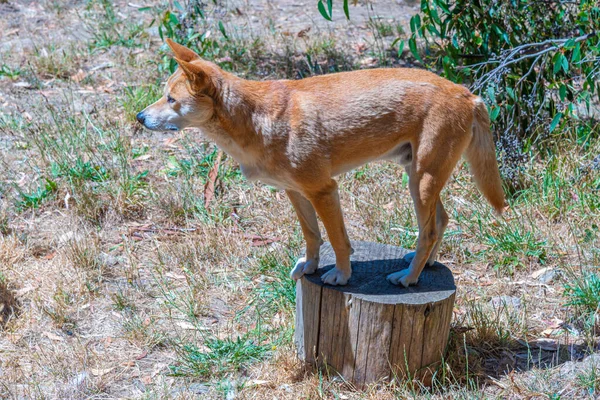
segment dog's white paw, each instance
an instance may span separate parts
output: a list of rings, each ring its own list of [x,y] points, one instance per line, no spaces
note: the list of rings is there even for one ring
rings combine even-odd
[[[387,276],[387,280],[393,284],[398,285],[400,284],[405,287],[410,287],[408,286],[418,283],[418,276],[416,277],[412,276],[410,272],[412,271],[408,268],[391,274]]]
[[[301,257],[296,263],[294,267],[291,271],[290,275],[292,279],[297,280],[301,278],[305,274],[309,275],[314,273],[318,267],[319,262],[318,259],[312,259],[308,260],[304,257]]]
[[[321,276],[321,279],[324,283],[332,285],[338,285],[342,286],[347,284],[351,274],[350,273],[346,273],[334,267],[334,268],[328,271]]]

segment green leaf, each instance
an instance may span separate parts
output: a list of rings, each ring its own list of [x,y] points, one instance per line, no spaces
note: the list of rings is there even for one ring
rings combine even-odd
[[[416,59],[422,62],[422,60],[418,52],[418,51],[415,38],[414,36],[409,39],[409,47],[411,51],[411,52]]]
[[[322,0],[319,0],[318,5],[318,9],[320,13],[326,20],[331,21],[332,21],[331,17],[327,12],[323,3],[322,4]]]
[[[451,13],[445,0],[434,0],[434,3],[440,7],[446,14],[451,14]]]
[[[556,74],[560,71],[562,66],[560,58],[561,53],[557,53],[554,58],[553,71],[554,74]]]
[[[350,20],[349,9],[349,0],[344,0],[343,4],[343,8],[345,15],[348,20]]]
[[[552,121],[550,125],[549,130],[550,133],[554,131],[558,125],[563,115],[563,113],[560,113],[556,114]]]
[[[178,25],[179,23],[179,21],[177,17],[174,13],[170,12],[168,13],[168,17],[171,23],[175,25]]]
[[[581,57],[581,50],[580,43],[577,43],[577,44],[574,49],[571,57],[571,61],[572,63],[576,63],[580,61]]]
[[[398,56],[401,57],[402,55],[405,44],[404,40],[401,40],[399,45],[398,48]]]
[[[331,18],[332,16],[332,12],[333,0],[327,0],[328,11],[328,15],[329,14]]]
[[[490,119],[493,123],[496,120],[500,112],[500,107],[496,106],[495,106],[491,108]]]
[[[430,9],[430,14],[433,20],[436,24],[441,25],[442,23],[437,11],[437,9],[438,8],[434,7]]]
[[[227,34],[224,26],[222,21],[219,21],[218,24],[219,29],[225,38],[228,40],[229,38]]]
[[[429,25],[426,25],[427,30],[431,33],[437,37],[441,37],[441,35],[439,31],[438,31],[434,25],[427,24]]]
[[[567,91],[567,89],[565,85],[563,84],[562,83],[559,89],[559,94],[561,101],[564,101],[566,97]]]
[[[576,44],[574,40],[572,38],[568,40],[567,41],[564,45],[564,49],[565,48],[569,50],[570,50],[574,48]]]
[[[561,60],[561,66],[565,73],[568,73],[569,67],[568,60],[564,54],[561,54],[560,58]]]
[[[511,99],[516,100],[514,90],[512,88],[508,87],[506,89],[508,94]]]

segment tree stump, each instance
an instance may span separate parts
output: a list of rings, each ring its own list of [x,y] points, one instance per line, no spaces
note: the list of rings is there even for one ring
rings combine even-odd
[[[327,366],[328,370],[336,372],[360,389],[373,382],[415,378],[426,384],[430,383],[433,372],[439,366],[444,354],[448,339],[456,288],[451,271],[439,262],[424,269],[417,285],[406,288],[393,285],[385,279],[388,274],[408,267],[409,263],[404,258],[407,250],[394,246],[364,242],[353,242],[354,253],[351,258],[353,273],[348,285],[341,287],[327,285],[321,282],[320,276],[335,265],[335,255],[329,243],[322,246],[319,269],[312,275],[305,276],[297,282],[296,317],[296,328],[295,339],[299,357],[306,362],[319,366]]]

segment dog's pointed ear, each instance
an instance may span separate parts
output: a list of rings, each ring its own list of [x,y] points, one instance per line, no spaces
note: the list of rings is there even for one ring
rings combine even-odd
[[[173,52],[175,56],[175,58],[181,60],[185,61],[190,62],[197,59],[200,59],[200,56],[192,50],[186,47],[175,42],[167,37],[166,42]]]
[[[207,85],[209,77],[200,65],[196,64],[177,58],[175,60],[186,76],[190,84],[190,88],[197,92]]]

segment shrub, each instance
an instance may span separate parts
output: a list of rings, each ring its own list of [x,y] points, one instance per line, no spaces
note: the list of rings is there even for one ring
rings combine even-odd
[[[600,8],[596,0],[583,0],[579,2],[546,1],[536,2],[514,0],[503,2],[491,0],[421,0],[421,13],[412,17],[410,23],[412,35],[409,40],[409,47],[414,56],[431,68],[442,70],[445,76],[455,82],[471,84],[471,89],[486,99],[497,137],[498,147],[505,167],[504,176],[514,181],[518,176],[516,169],[525,160],[523,148],[589,113],[593,97],[597,97],[600,87],[596,78],[600,72]],[[417,38],[426,38],[424,55],[417,48]]]

